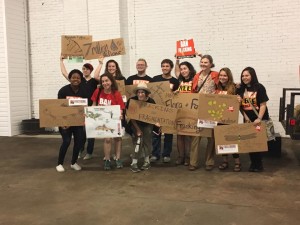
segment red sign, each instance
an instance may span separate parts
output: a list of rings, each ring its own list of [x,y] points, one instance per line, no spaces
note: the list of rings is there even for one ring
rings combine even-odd
[[[176,54],[177,58],[191,58],[196,57],[194,45],[194,43],[193,39],[186,40],[185,38],[185,40],[181,40],[177,41],[176,46],[177,46],[176,50],[177,48]]]

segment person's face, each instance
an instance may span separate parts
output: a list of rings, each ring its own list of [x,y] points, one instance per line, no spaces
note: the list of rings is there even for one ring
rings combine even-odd
[[[161,66],[162,72],[164,75],[169,75],[170,74],[172,69],[170,65],[171,64],[165,63],[164,62]]]
[[[81,82],[81,77],[78,73],[74,73],[74,75],[73,73],[70,79],[70,82],[72,86],[79,86]]]
[[[185,65],[181,65],[180,68],[180,72],[182,76],[186,79],[189,78],[190,71],[188,67]]]
[[[112,83],[110,79],[106,76],[103,76],[101,79],[101,84],[105,91],[106,90],[111,90],[111,87]]]
[[[143,61],[138,61],[136,65],[136,68],[138,72],[143,73],[145,72],[147,67],[145,62]]]
[[[228,82],[228,78],[229,80],[228,76],[224,70],[222,70],[219,74],[219,80],[222,85],[226,85]]]
[[[206,71],[204,70],[209,70],[212,66],[212,65],[209,60],[210,59],[204,58],[202,58],[200,62],[200,66],[201,70]]]
[[[251,83],[251,76],[249,72],[249,70],[248,72],[247,70],[243,72],[242,75],[242,80],[245,85],[247,85]]]
[[[86,77],[90,76],[91,72],[88,68],[84,67],[82,67],[82,71],[85,78]]]
[[[142,101],[146,101],[147,100],[146,96],[146,92],[143,90],[137,90],[137,93],[136,93],[138,97],[138,100]]]
[[[109,64],[108,62],[108,69],[107,67],[108,72],[114,76],[116,75],[116,72],[117,68],[115,63],[114,62],[110,62]]]

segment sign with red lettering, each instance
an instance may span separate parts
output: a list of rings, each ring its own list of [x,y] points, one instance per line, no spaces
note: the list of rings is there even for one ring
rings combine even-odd
[[[176,46],[176,54],[177,58],[191,58],[196,57],[195,49],[194,47],[194,43],[193,39],[186,40],[185,38],[185,40],[181,40],[177,41]]]

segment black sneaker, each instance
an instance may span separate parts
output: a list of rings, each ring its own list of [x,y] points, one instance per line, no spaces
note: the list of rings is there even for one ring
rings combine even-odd
[[[110,160],[105,160],[104,165],[104,170],[111,170],[111,165]]]

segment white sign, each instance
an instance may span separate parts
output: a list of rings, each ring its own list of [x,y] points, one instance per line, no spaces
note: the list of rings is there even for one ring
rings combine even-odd
[[[120,118],[121,114],[119,105],[114,105],[116,106],[100,106],[86,107],[84,108],[86,133],[87,138],[107,138],[120,137],[123,135],[121,122]]]
[[[215,128],[213,127],[217,126],[218,121],[217,123],[217,121],[205,120],[198,119],[197,123],[197,127],[200,128]]]
[[[87,106],[88,104],[88,99],[86,98],[69,98],[68,101],[68,105],[71,106]]]
[[[225,154],[234,153],[238,153],[238,145],[236,144],[232,144],[230,145],[218,145],[217,148],[217,152],[218,150],[217,154]]]

